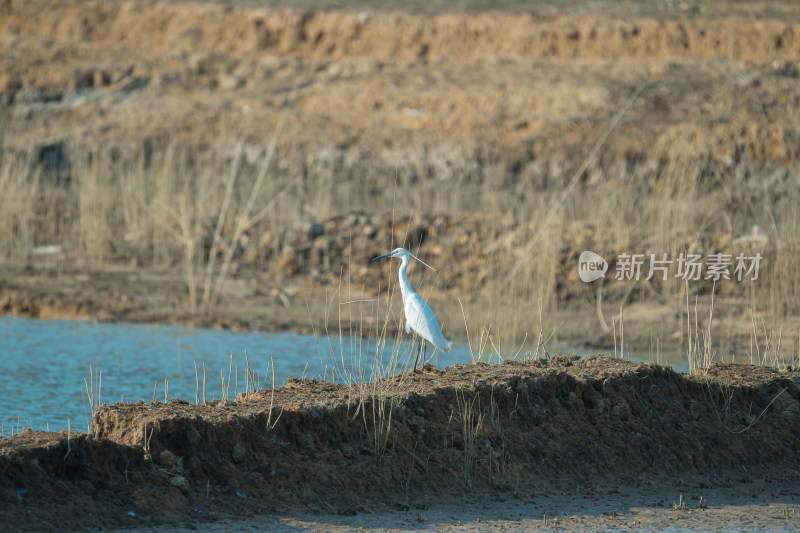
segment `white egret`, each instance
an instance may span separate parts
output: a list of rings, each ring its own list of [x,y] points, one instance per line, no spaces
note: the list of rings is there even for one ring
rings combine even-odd
[[[452,345],[444,336],[437,319],[430,307],[413,289],[407,277],[406,271],[410,261],[409,257],[413,257],[418,261],[429,268],[434,269],[403,248],[398,248],[389,253],[373,258],[375,260],[387,257],[401,258],[402,262],[399,269],[399,279],[403,302],[406,321],[406,334],[412,330],[420,336],[420,345],[414,364],[414,371],[416,371],[420,354],[422,353],[424,363],[424,356],[425,340],[433,344],[435,348],[446,352],[450,350]]]

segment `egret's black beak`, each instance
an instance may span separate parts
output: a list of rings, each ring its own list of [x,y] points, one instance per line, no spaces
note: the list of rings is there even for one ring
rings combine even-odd
[[[391,253],[387,253],[387,254],[382,255],[374,258],[372,259],[373,261],[379,259],[392,256],[391,255]]]

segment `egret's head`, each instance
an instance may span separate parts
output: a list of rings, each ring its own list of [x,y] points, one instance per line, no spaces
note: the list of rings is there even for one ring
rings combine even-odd
[[[421,260],[404,248],[400,247],[402,248],[397,248],[391,252],[374,258],[372,259],[375,260],[388,257],[395,258],[407,259],[409,256],[414,258],[421,263],[432,270],[436,271],[437,270]]]
[[[402,258],[406,256],[411,255],[406,249],[402,248],[397,248],[391,252],[374,258],[372,259],[375,260],[388,257],[397,258]]]

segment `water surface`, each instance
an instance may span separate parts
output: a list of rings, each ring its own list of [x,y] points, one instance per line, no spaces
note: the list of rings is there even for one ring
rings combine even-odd
[[[97,323],[98,322],[0,317],[0,423],[3,436],[27,427],[54,431],[69,427],[85,432],[90,417],[89,392],[104,403],[145,401],[178,398],[194,403],[202,401],[203,370],[205,366],[206,400],[235,399],[235,393],[245,391],[245,351],[259,387],[271,387],[273,376],[270,360],[274,361],[276,386],[285,384],[288,376],[333,380],[342,383],[349,379],[370,380],[378,367],[383,375],[411,368],[412,343],[407,336],[395,343],[393,338],[380,347],[376,338],[315,336],[295,333],[237,332],[166,325]],[[437,352],[430,362],[440,368],[456,363],[471,362],[470,351],[464,342],[456,340],[452,352]],[[670,364],[677,370],[687,371],[686,359],[672,356],[660,362]],[[520,351],[505,356],[530,357],[530,352]],[[636,360],[653,360],[652,354],[641,354]],[[489,356],[489,362],[498,362],[496,356]],[[574,352],[565,348],[557,351]]]
[[[87,384],[104,403],[165,400],[165,378],[169,398],[178,398],[194,403],[199,385],[198,397],[202,401],[203,367],[205,363],[206,400],[219,399],[225,395],[232,399],[245,389],[246,350],[251,370],[261,386],[272,384],[270,357],[275,362],[275,385],[285,384],[288,376],[333,379],[341,383],[346,377],[342,370],[369,378],[377,352],[382,353],[383,368],[399,370],[407,367],[411,341],[400,342],[396,350],[393,341],[378,350],[377,339],[343,338],[291,333],[235,332],[166,325],[124,324],[0,317],[0,420],[4,436],[23,427],[54,430],[66,429],[69,421],[72,428],[85,431],[91,410],[87,400]],[[457,346],[449,353],[437,353],[431,363],[439,367],[470,360],[469,350]],[[221,385],[223,377],[226,383],[225,393]],[[389,362],[394,353],[396,366]]]

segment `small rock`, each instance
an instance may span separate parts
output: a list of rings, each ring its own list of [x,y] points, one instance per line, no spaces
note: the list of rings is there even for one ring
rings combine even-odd
[[[163,450],[159,455],[159,462],[163,468],[169,471],[173,471],[173,472],[177,470],[178,462],[176,455],[168,450]]]
[[[170,481],[170,485],[176,487],[184,494],[189,494],[191,490],[190,486],[187,479],[182,476],[175,476]]]
[[[246,448],[241,442],[237,442],[233,447],[231,454],[232,458],[236,464],[241,463],[245,459],[246,455]]]
[[[210,69],[213,58],[212,54],[208,52],[198,52],[191,55],[187,60],[187,65],[190,70],[202,75],[207,73]]]
[[[218,78],[218,85],[219,89],[227,91],[236,89],[245,84],[244,83],[243,80],[233,75],[227,74],[221,74]]]
[[[308,228],[307,235],[309,240],[313,240],[323,235],[324,233],[324,225],[320,223],[311,223]]]
[[[189,428],[187,437],[189,442],[192,446],[196,446],[200,443],[202,436],[200,432],[196,427],[193,426]]]

